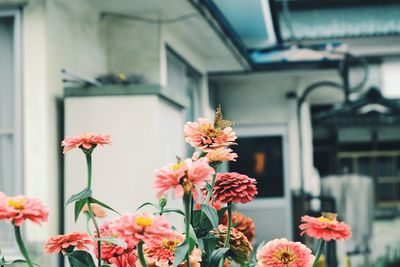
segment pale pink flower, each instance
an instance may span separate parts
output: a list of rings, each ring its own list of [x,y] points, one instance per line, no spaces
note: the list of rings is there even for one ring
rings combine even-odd
[[[284,238],[280,239],[276,239],[269,242],[260,249],[257,254],[257,263],[256,267],[309,267],[313,264],[314,258],[310,249],[309,249],[304,245],[299,242],[291,242]]]
[[[6,196],[3,192],[0,192],[0,221],[4,220],[8,222],[11,222],[17,226],[21,226],[25,220],[29,220],[35,223],[39,223],[47,221],[49,212],[48,208],[43,204],[40,200],[26,196],[20,195],[14,197],[10,197]]]
[[[245,175],[240,174],[235,172],[230,172],[226,173],[219,173],[217,174],[213,191],[214,197],[216,201],[223,203],[233,202],[234,203],[238,203],[240,202],[244,204],[253,200],[254,196],[258,193],[256,186],[256,180]]]
[[[193,162],[190,158],[184,161],[176,164],[171,164],[155,171],[155,187],[157,190],[157,198],[161,197],[169,190],[173,190],[174,194],[174,197],[178,198],[182,197],[186,193],[192,192],[194,198],[198,200],[198,194],[195,186],[201,187],[211,180],[211,175],[215,173],[215,170],[209,166],[208,161],[205,157]]]
[[[171,232],[164,236],[163,240],[152,240],[146,244],[144,246],[143,252],[146,262],[149,267],[169,267],[173,266],[175,250],[176,246],[180,245],[184,239],[183,235],[177,232]],[[200,266],[201,258],[201,252],[199,249],[195,248],[192,252],[189,258],[190,262],[190,266]],[[140,260],[137,260],[136,265],[138,267],[142,267]],[[183,264],[177,265],[181,267],[187,266],[186,262],[181,263]]]
[[[170,232],[171,226],[169,222],[162,216],[155,216],[144,213],[139,215],[133,214],[127,214],[117,218],[110,222],[110,226],[115,233],[121,238],[125,240],[128,243],[132,242],[136,246],[140,240],[147,242],[154,239],[162,239],[163,235]]]
[[[63,153],[65,153],[72,149],[77,148],[90,149],[95,146],[100,145],[110,144],[111,142],[110,135],[106,134],[106,135],[101,134],[91,133],[84,132],[75,137],[66,137],[61,143],[64,148]]]
[[[209,161],[210,162],[216,162],[231,161],[235,161],[238,156],[236,153],[233,153],[232,149],[226,148],[217,148],[219,149],[211,150],[207,150],[202,153],[206,153],[205,156]],[[194,160],[194,161],[199,159],[201,154],[200,152],[194,152],[192,156],[192,160]]]
[[[309,236],[316,239],[324,239],[325,241],[336,240],[341,240],[349,238],[352,236],[351,227],[345,223],[337,221],[336,216],[331,217],[329,216],[322,216],[318,218],[305,215],[301,218],[302,224],[298,227],[302,230],[301,235],[307,234]]]
[[[94,203],[90,204],[94,216],[99,218],[103,218],[107,217],[107,213],[106,210],[99,205]],[[82,209],[82,212],[85,213],[89,213],[88,205],[86,203]]]
[[[135,251],[131,251],[114,257],[109,259],[109,263],[116,267],[135,267],[137,266],[136,263],[137,258],[135,254]]]
[[[74,232],[62,235],[58,235],[50,238],[46,243],[44,247],[44,251],[49,254],[63,252],[61,253],[65,254],[75,249],[89,251],[88,245],[92,245],[92,241],[86,233]]]
[[[221,148],[235,144],[235,141],[237,138],[231,127],[224,127],[226,128],[219,127],[215,127],[214,123],[215,122],[204,118],[199,118],[197,122],[189,122],[184,126],[185,140],[194,147],[202,149],[214,149]]]

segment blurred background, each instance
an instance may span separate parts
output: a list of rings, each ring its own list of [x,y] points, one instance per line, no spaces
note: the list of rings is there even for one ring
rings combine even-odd
[[[73,136],[85,131],[111,134],[113,144],[94,152],[94,193],[121,212],[132,212],[144,201],[155,200],[153,185],[153,170],[175,160],[176,154],[187,158],[194,152],[183,140],[183,124],[200,116],[212,118],[217,105],[221,103],[225,119],[235,122],[234,128],[238,135],[238,145],[232,148],[239,154],[238,162],[224,165],[219,169],[241,172],[258,179],[259,196],[252,204],[234,207],[253,218],[257,228],[257,242],[279,237],[308,242],[300,238],[297,228],[300,216],[306,214],[319,216],[321,211],[335,212],[353,228],[353,239],[331,244],[325,254],[325,266],[399,266],[400,217],[400,0],[164,0],[0,0],[0,190],[11,196],[21,193],[42,199],[51,209],[50,221],[40,227],[27,224],[25,235],[42,266],[63,266],[63,262],[40,256],[43,243],[50,235],[84,228],[84,221],[74,225],[71,207],[64,208],[65,199],[85,186],[85,163],[82,152],[74,151],[63,157],[60,144],[64,136]],[[17,254],[11,230],[5,225],[0,223],[0,241],[5,255],[11,257]],[[171,199],[170,205],[178,204]]]

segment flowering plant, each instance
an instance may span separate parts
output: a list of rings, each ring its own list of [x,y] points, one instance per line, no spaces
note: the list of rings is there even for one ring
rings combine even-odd
[[[68,260],[71,267],[135,267],[231,266],[235,261],[235,265],[265,267],[308,267],[316,265],[327,241],[345,239],[351,236],[350,227],[342,222],[338,222],[335,214],[325,213],[319,218],[304,216],[300,227],[302,233],[319,240],[319,245],[315,255],[305,245],[282,238],[261,244],[257,250],[252,247],[255,236],[255,226],[252,219],[238,212],[233,212],[233,204],[251,202],[257,194],[256,180],[245,175],[233,172],[218,173],[218,166],[224,161],[235,161],[238,155],[229,147],[235,144],[237,137],[232,128],[232,123],[223,119],[220,107],[218,107],[213,121],[201,118],[196,122],[189,122],[184,126],[185,139],[189,144],[198,149],[191,158],[185,159],[177,158],[177,162],[162,167],[154,171],[156,195],[159,199],[158,203],[145,203],[138,208],[151,207],[156,209],[155,213],[138,212],[121,215],[100,225],[97,219],[107,217],[106,209],[117,212],[108,205],[94,197],[92,190],[92,154],[97,146],[111,143],[110,136],[91,133],[83,133],[76,137],[66,137],[62,143],[65,153],[78,147],[83,153],[87,163],[87,186],[80,192],[73,195],[66,201],[66,205],[73,204],[75,221],[82,215],[86,216],[87,231],[62,234],[49,238],[43,248],[46,253],[62,253]],[[24,196],[9,197],[0,192],[0,219],[12,223],[15,230],[16,239],[24,259],[16,261],[24,262],[30,267],[34,266],[21,237],[20,228],[27,219],[37,224],[47,220],[48,210],[40,201]],[[185,227],[183,232],[177,230],[166,218],[165,214],[173,212],[182,215]],[[184,210],[169,208],[166,196],[170,191],[174,198],[183,199]],[[4,259],[0,251],[0,267],[14,263]]]

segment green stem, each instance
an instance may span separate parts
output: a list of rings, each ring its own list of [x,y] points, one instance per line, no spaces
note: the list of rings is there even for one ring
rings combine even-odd
[[[85,153],[86,157],[88,174],[87,183],[87,187],[90,191],[91,190],[92,184],[92,159],[91,155],[92,151],[88,151],[86,152]],[[86,198],[86,203],[88,207],[88,213],[95,227],[96,233],[98,239],[101,238],[99,227],[95,218],[91,205],[89,198]],[[97,241],[98,247],[98,267],[102,266],[102,250],[101,245],[102,247],[102,243],[99,239],[99,241]]]
[[[90,189],[91,189],[92,185],[92,161],[91,152],[85,152],[87,164],[88,175],[87,184],[87,188]]]
[[[316,254],[314,263],[313,263],[312,267],[316,267],[318,264],[319,259],[324,249],[326,242],[325,240],[321,238],[319,241],[319,242]]]
[[[141,239],[138,244],[138,253],[139,259],[141,263],[142,266],[144,267],[148,267],[147,263],[146,262],[145,258],[143,254],[143,242]]]
[[[88,213],[95,227],[97,238],[100,239],[101,237],[99,227],[96,220],[94,215],[93,212],[92,207],[91,207],[89,199],[87,199],[86,202],[88,206]],[[102,249],[101,247],[102,243],[99,239],[97,242],[98,248],[98,265],[99,267],[102,266]]]
[[[190,245],[190,231],[191,211],[191,202],[192,196],[191,198],[191,193],[185,193],[183,197],[184,206],[185,210],[185,242],[189,247]],[[190,262],[190,253],[191,253],[190,249],[189,249],[186,256],[187,265],[189,266]]]
[[[211,187],[211,191],[213,190],[215,183],[217,171],[217,167],[215,164],[213,167],[215,171],[215,172],[212,176]],[[208,190],[207,194],[206,199],[204,203],[207,205],[208,205],[211,198],[211,194]],[[200,219],[200,227],[202,226],[203,222],[203,212],[201,212]]]
[[[19,226],[14,225],[14,230],[15,236],[19,249],[21,253],[25,259],[28,266],[30,267],[34,267],[34,266],[31,259],[30,258],[28,251],[22,239],[20,228]]]
[[[232,224],[232,202],[228,202],[227,205],[228,218],[227,223],[227,232],[224,244],[224,248],[229,248],[230,246],[230,239]],[[225,257],[222,257],[219,265],[224,267]]]
[[[224,246],[224,248],[229,248],[230,246],[230,236],[232,224],[232,202],[228,202],[227,207],[228,216],[227,227],[227,232],[225,241]]]

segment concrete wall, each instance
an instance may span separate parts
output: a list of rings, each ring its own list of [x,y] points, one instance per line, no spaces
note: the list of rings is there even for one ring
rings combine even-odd
[[[112,137],[112,145],[97,148],[93,154],[93,189],[96,198],[112,206],[121,213],[134,212],[143,203],[149,201],[154,202],[156,193],[153,187],[154,178],[153,171],[170,162],[175,162],[175,155],[183,155],[184,151],[183,132],[183,116],[180,108],[156,96],[104,96],[100,97],[75,97],[66,99],[66,135],[75,135],[85,130],[89,130],[99,133],[109,133]],[[86,163],[82,151],[76,150],[66,155],[65,168],[65,193],[67,197],[82,190],[86,185]],[[75,225],[73,218],[73,204],[67,208],[66,219],[66,231],[86,229],[83,218]],[[117,215],[110,212],[109,219]]]

